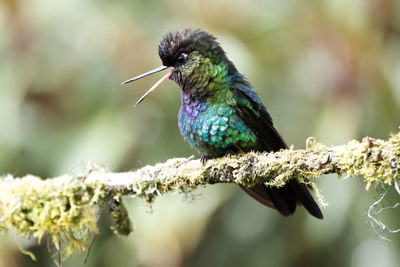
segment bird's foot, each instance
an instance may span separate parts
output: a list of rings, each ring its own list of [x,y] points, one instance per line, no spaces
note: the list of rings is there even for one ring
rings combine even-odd
[[[203,165],[205,165],[207,161],[213,158],[212,156],[202,155],[204,156],[201,156],[200,160]]]
[[[203,165],[205,165],[206,164],[208,160],[215,158],[218,158],[214,156],[204,155],[202,156],[201,156],[200,160]],[[229,151],[228,149],[224,155],[224,157],[228,157],[234,155],[238,153],[238,151],[233,149],[229,149]]]
[[[227,150],[224,156],[227,157],[229,157],[233,155],[238,154],[238,151],[236,150],[230,149],[228,150]]]

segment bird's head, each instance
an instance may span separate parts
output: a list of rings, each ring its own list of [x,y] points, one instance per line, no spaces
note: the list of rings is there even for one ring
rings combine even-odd
[[[169,68],[169,72],[164,76],[138,100],[137,105],[161,83],[169,78],[176,82],[185,93],[200,96],[211,93],[222,86],[214,86],[218,83],[227,83],[230,76],[236,72],[234,65],[227,59],[224,51],[217,41],[215,37],[200,29],[194,30],[189,28],[181,31],[167,33],[160,43],[158,49],[160,58],[163,65],[160,67],[126,81],[123,84],[131,82]]]

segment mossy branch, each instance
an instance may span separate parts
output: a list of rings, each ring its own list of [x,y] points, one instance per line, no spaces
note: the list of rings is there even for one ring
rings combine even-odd
[[[372,183],[391,185],[399,175],[400,167],[400,133],[394,134],[387,140],[382,140],[365,137],[361,142],[353,140],[344,145],[331,147],[320,144],[313,138],[307,139],[307,148],[303,150],[288,149],[273,153],[250,153],[209,160],[205,165],[192,158],[177,158],[129,172],[121,173],[111,173],[97,166],[90,165],[85,174],[66,174],[55,178],[45,179],[30,175],[18,179],[8,174],[0,179],[0,227],[4,230],[15,229],[21,236],[38,238],[39,242],[45,233],[51,235],[53,243],[58,245],[60,241],[66,241],[65,256],[70,255],[74,249],[83,249],[90,234],[98,231],[97,225],[100,206],[106,205],[115,219],[115,231],[121,234],[130,234],[132,228],[126,208],[121,201],[121,196],[126,195],[139,197],[150,203],[159,195],[169,192],[189,192],[200,186],[218,183],[233,183],[250,186],[262,181],[271,186],[283,186],[289,179],[297,179],[302,183],[314,185],[313,181],[322,174],[335,173],[341,176],[363,176],[366,183],[366,190]]]

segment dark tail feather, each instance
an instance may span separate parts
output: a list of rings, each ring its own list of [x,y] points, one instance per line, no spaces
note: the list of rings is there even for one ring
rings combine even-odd
[[[303,205],[310,214],[319,219],[323,219],[323,215],[318,205],[314,200],[310,193],[304,184],[300,184],[297,180],[292,180],[284,187],[288,186],[295,195],[297,200]]]
[[[267,194],[266,187],[261,183],[258,184],[250,188],[242,185],[239,185],[243,190],[256,200],[267,207],[274,208],[274,204],[271,200],[268,193]]]
[[[283,187],[279,188],[268,187],[261,183],[258,184],[253,187],[249,188],[242,186],[240,187],[255,199],[261,203],[269,207],[277,209],[282,215],[287,216],[291,215],[295,212],[296,208],[296,204],[302,204],[307,210],[310,214],[319,219],[322,219],[323,217],[322,213],[318,206],[305,186],[301,184],[294,180],[293,180]]]
[[[276,188],[268,187],[263,184],[264,183],[260,183],[250,188],[244,186],[240,186],[243,190],[255,199],[261,203],[271,208],[278,210],[282,215],[287,216],[291,215],[295,212],[296,206],[296,202],[291,193],[288,187]]]
[[[278,188],[268,187],[262,184],[261,184],[266,190],[270,198],[274,205],[274,208],[278,210],[282,215],[287,216],[291,215],[295,212],[296,208],[296,200],[295,200],[293,195],[289,194],[291,193],[288,187],[284,187]]]

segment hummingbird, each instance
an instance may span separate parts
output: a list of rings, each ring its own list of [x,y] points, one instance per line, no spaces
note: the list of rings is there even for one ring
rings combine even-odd
[[[284,140],[275,128],[271,117],[254,88],[236,68],[234,64],[229,60],[225,52],[214,36],[200,29],[187,29],[167,33],[159,43],[158,51],[162,66],[128,80],[121,84],[126,84],[164,70],[169,71],[157,82],[137,101],[136,105],[141,102],[162,83],[168,79],[172,80],[181,88],[181,106],[178,117],[178,124],[182,135],[188,143],[204,156],[200,157],[203,163],[208,159],[252,151],[261,152],[270,152],[288,148]],[[278,188],[259,183],[252,187],[240,186],[243,190],[256,200],[268,207],[275,209],[283,215],[288,216],[294,213],[297,205],[303,205],[310,214],[319,219],[323,218],[322,212],[305,185],[300,183],[296,180],[290,180],[285,186]]]

